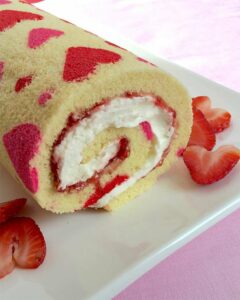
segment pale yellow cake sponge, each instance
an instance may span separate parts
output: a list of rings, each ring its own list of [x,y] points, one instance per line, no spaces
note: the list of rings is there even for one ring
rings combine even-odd
[[[0,131],[0,161],[14,177],[23,182],[16,169],[3,141],[3,137],[14,128],[20,124],[35,124],[41,133],[41,141],[38,146],[38,150],[30,162],[30,168],[37,170],[38,180],[38,189],[31,194],[41,207],[56,213],[73,212],[82,208],[84,203],[93,192],[93,186],[89,185],[81,191],[76,191],[59,193],[55,187],[50,166],[50,159],[54,142],[64,127],[70,114],[87,109],[107,98],[112,98],[122,95],[126,92],[135,92],[159,96],[176,112],[177,126],[175,138],[172,142],[169,152],[162,165],[113,200],[105,209],[112,210],[140,194],[152,185],[160,174],[164,173],[171,165],[176,157],[178,149],[185,147],[190,136],[192,121],[191,99],[186,90],[175,78],[156,67],[140,60],[135,56],[127,51],[109,44],[102,39],[75,26],[37,9],[33,6],[12,1],[14,3],[0,6],[0,29],[1,27],[1,13],[5,10],[13,10],[33,13],[42,16],[42,20],[24,20],[0,32],[1,45],[0,50],[0,60],[4,65],[3,73],[0,83],[0,118],[1,122]],[[132,153],[120,167],[117,172],[128,172],[131,176],[136,169],[140,168],[148,157],[152,146],[143,146],[146,141],[142,132],[138,129],[120,129],[110,128],[99,135],[94,142],[94,146],[88,148],[85,158],[87,160],[98,155],[100,149],[110,141],[123,134],[127,136],[131,143]],[[70,47],[80,47],[106,50],[114,54],[115,62],[97,64],[94,72],[81,79],[70,81],[68,77],[76,75],[64,74],[67,52]],[[39,28],[51,29],[63,33],[50,38],[36,48],[29,48],[29,38],[31,30]],[[19,79],[31,76],[31,82],[23,88],[20,92],[16,92],[16,83]],[[49,93],[42,103],[39,99],[44,93]],[[103,182],[108,180],[107,176],[102,178]],[[45,38],[46,30],[41,33]],[[36,43],[40,43],[37,39]]]

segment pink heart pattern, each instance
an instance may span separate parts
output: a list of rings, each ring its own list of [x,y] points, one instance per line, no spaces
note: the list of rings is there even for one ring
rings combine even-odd
[[[56,37],[58,37],[64,34],[64,32],[59,30],[56,30],[48,28],[35,28],[30,31],[28,39],[28,47],[34,49],[35,49],[45,43],[50,39]]]
[[[0,5],[11,4],[11,1],[7,0],[0,0]]]
[[[54,91],[53,89],[50,89],[46,91],[41,94],[38,99],[38,104],[42,106],[46,105],[47,102],[52,99]]]
[[[32,75],[28,75],[30,76],[26,76],[18,79],[15,86],[15,91],[18,93],[29,85],[31,84],[32,80]]]
[[[120,55],[114,52],[103,49],[92,48],[86,47],[70,47],[67,52],[63,75],[63,79],[68,82],[77,81],[81,81],[87,78],[90,74],[94,73],[96,69],[99,64],[108,64],[112,63],[113,64],[117,62],[121,59]]]
[[[0,11],[0,32],[10,28],[14,26],[18,23],[25,20],[42,20],[43,18],[43,17],[37,14],[32,13],[28,12],[11,10],[4,10]]]
[[[17,126],[12,129],[3,136],[3,143],[11,161],[19,177],[28,190],[35,194],[39,188],[38,170],[31,166],[31,161],[38,152],[42,137],[40,129],[37,124],[25,123]],[[89,79],[90,76],[95,74],[101,65],[109,64],[112,66],[120,61],[123,57],[118,53],[112,51],[105,49],[86,47],[80,45],[66,49],[65,58],[65,62],[63,68],[62,79],[67,82],[80,82]],[[57,38],[65,34],[63,31],[50,28],[35,27],[35,22],[30,22],[31,30],[28,34],[26,45],[26,51],[31,51],[34,56],[40,51],[27,50],[27,47],[31,49],[36,49],[48,42],[50,39]],[[0,10],[0,32],[11,28],[23,21],[36,21],[43,20],[44,16],[27,11],[5,10]],[[53,97],[55,89],[45,89],[39,91],[42,93],[35,100],[37,105],[46,106]],[[33,75],[28,75],[24,77],[18,79],[15,85],[15,92],[18,93],[32,83]],[[152,128],[148,122],[142,122],[141,127],[147,139],[150,140],[153,138]],[[126,175],[121,178],[117,178],[105,186],[104,193],[111,189],[122,181],[126,180]],[[6,62],[0,61],[0,81],[4,75],[4,70]],[[20,2],[30,4],[39,2],[42,0],[20,0]],[[11,0],[0,0],[0,4],[6,4],[11,3]],[[110,42],[106,41],[108,45],[124,49]],[[144,59],[138,58],[141,61],[148,63]],[[91,202],[97,200],[92,198]],[[29,91],[33,88],[30,85]],[[24,4],[22,7],[26,7]]]
[[[41,140],[41,136],[40,129],[34,124],[26,123],[17,126],[3,136],[3,142],[10,158],[17,173],[28,190],[29,189],[32,193],[36,193],[38,189],[38,173],[36,168],[31,168],[30,162],[34,157],[39,149],[39,145]]]

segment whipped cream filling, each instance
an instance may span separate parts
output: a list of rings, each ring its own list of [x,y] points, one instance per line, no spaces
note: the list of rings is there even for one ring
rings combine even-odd
[[[152,140],[155,150],[153,154],[142,167],[141,169],[120,185],[116,186],[112,191],[105,195],[95,204],[90,207],[99,208],[105,206],[115,197],[127,189],[141,178],[145,176],[158,164],[161,159],[165,149],[168,147],[174,132],[173,123],[173,114],[156,106],[154,97],[150,96],[137,96],[132,98],[124,97],[117,97],[111,100],[109,103],[102,106],[88,117],[81,120],[79,124],[72,128],[66,135],[60,144],[54,150],[54,160],[58,162],[58,176],[60,180],[60,188],[64,189],[68,186],[78,183],[79,181],[83,182],[92,177],[94,173],[103,169],[108,164],[109,160],[116,156],[119,149],[119,140],[113,142],[108,145],[100,152],[99,156],[85,163],[82,163],[84,150],[95,138],[97,134],[110,127],[121,128],[131,128],[139,126],[139,124],[145,121],[149,122],[155,138]]]

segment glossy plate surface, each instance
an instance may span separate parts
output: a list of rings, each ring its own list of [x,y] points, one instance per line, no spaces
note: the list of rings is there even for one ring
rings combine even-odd
[[[41,210],[31,199],[23,213],[34,218],[40,226],[46,238],[48,250],[47,257],[44,264],[38,269],[33,271],[23,270],[15,270],[11,275],[0,281],[0,300],[19,300],[26,299],[43,300],[90,299],[109,299],[167,256],[222,218],[240,206],[240,165],[224,180],[211,186],[201,187],[192,182],[182,161],[180,159],[169,172],[160,178],[156,185],[149,191],[114,213],[95,212],[87,211],[69,215],[58,216]],[[71,0],[61,2],[61,8],[58,0],[52,0],[39,3],[38,7],[46,10],[100,35],[134,52],[138,55],[152,62],[175,76],[187,86],[192,96],[207,95],[212,98],[214,106],[223,107],[232,113],[233,120],[232,127],[217,137],[217,144],[233,144],[240,147],[240,141],[239,137],[240,127],[239,117],[240,113],[240,94],[160,58],[152,54],[131,42],[95,24],[87,18],[78,20],[77,12],[78,8],[77,1]],[[4,169],[0,166],[0,202],[17,197],[29,197],[8,174]]]

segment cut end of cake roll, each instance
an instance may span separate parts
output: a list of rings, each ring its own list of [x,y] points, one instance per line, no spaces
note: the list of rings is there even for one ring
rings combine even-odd
[[[69,192],[78,190],[79,192],[88,186],[92,186],[93,191],[83,204],[83,208],[101,208],[107,206],[111,201],[129,188],[146,175],[157,167],[161,165],[167,154],[177,128],[176,113],[160,98],[153,95],[143,95],[127,92],[126,94],[112,99],[106,99],[87,110],[78,114],[74,114],[70,115],[66,126],[62,131],[54,144],[51,159],[51,168],[54,179],[54,183],[58,192]]]
[[[46,197],[46,189],[50,190],[56,201],[51,201],[51,208],[48,201],[39,204],[47,209],[60,213],[90,208],[103,208],[109,211],[115,210],[152,186],[160,174],[166,172],[177,156],[178,149],[185,147],[189,138],[192,120],[191,101],[185,90],[177,81],[167,74],[161,73],[165,87],[162,92],[166,98],[171,97],[166,101],[157,90],[161,90],[161,84],[152,92],[144,92],[136,88],[130,92],[128,78],[119,89],[128,90],[115,96],[99,97],[100,87],[91,93],[100,100],[89,100],[89,104],[83,109],[79,108],[64,116],[65,121],[60,130],[53,135],[54,128],[48,130],[51,135],[51,147],[48,147],[48,153],[46,163],[50,163],[47,173],[39,167],[42,179],[42,184],[47,186],[34,196],[40,200]],[[166,83],[167,78],[171,87],[170,91]],[[108,88],[104,90],[103,94],[109,94]],[[112,77],[111,84],[117,85]],[[152,87],[155,82],[148,81]],[[159,81],[158,77],[152,81]],[[140,81],[144,82],[144,76]]]
[[[0,51],[0,72],[1,104],[0,117],[3,124],[0,129],[0,160],[13,176],[18,179],[39,204],[43,208],[56,213],[66,213],[88,208],[114,210],[143,192],[152,185],[160,174],[166,172],[177,156],[178,151],[186,146],[191,132],[192,120],[191,98],[185,88],[172,76],[162,71],[152,64],[117,46],[75,26],[39,10],[33,6],[19,3],[14,0],[8,6],[0,9],[0,32],[2,43]],[[19,43],[19,48],[14,47],[16,39]]]

